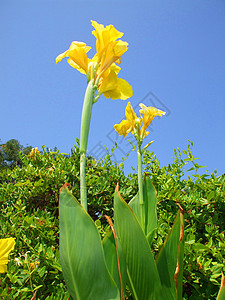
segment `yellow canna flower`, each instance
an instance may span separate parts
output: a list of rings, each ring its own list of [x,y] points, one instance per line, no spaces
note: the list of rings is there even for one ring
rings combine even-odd
[[[119,135],[123,135],[125,138],[129,132],[132,132],[139,143],[142,143],[143,139],[150,133],[146,131],[146,130],[154,118],[156,116],[160,116],[165,115],[165,112],[153,107],[147,107],[143,104],[142,103],[140,104],[141,110],[139,111],[142,115],[138,118],[132,107],[130,103],[131,102],[128,102],[125,113],[126,119],[127,120],[121,120],[123,121],[119,124],[114,124],[114,128],[118,133]]]
[[[127,50],[128,43],[117,39],[122,37],[124,33],[117,31],[113,25],[109,25],[105,27],[101,24],[99,24],[95,21],[91,21],[94,28],[96,28],[92,32],[96,39],[96,53],[92,59],[87,58],[87,52],[92,48],[81,42],[73,42],[68,50],[57,56],[56,63],[60,62],[63,58],[68,57],[68,63],[80,72],[87,75],[88,80],[93,79],[100,94],[102,94],[107,98],[125,100],[133,95],[132,87],[123,79],[116,77],[120,70],[120,69],[115,63],[120,64],[121,57]]]
[[[164,116],[166,112],[160,110],[154,107],[146,107],[144,104],[140,103],[139,105],[141,108],[140,113],[143,114],[143,125],[140,132],[142,139],[150,133],[146,131],[147,128],[151,123],[155,116],[160,116],[161,118],[163,114]]]
[[[120,124],[116,124],[115,123],[114,128],[119,134],[119,135],[123,135],[125,138],[129,132],[131,132],[133,133],[136,127],[136,123],[137,125],[139,123],[139,119],[133,109],[130,103],[131,102],[128,102],[125,112],[126,120],[122,120]]]
[[[15,239],[13,238],[7,238],[5,239],[0,239],[0,273],[6,272],[7,268],[7,265],[9,261],[8,258],[9,253],[14,249],[15,243]]]

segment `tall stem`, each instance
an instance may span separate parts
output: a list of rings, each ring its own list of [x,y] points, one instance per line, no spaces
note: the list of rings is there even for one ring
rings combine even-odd
[[[142,157],[141,146],[139,142],[137,154],[138,154],[138,177],[139,195],[140,210],[141,216],[141,225],[143,229],[144,230],[145,230],[144,225],[144,207],[143,190],[143,182],[142,165]]]
[[[86,159],[86,155],[88,139],[90,125],[92,110],[94,94],[93,81],[91,80],[88,85],[85,94],[83,106],[81,123],[80,140],[80,196],[81,204],[87,212],[87,199],[86,182],[85,173]]]
[[[86,162],[86,157],[85,153],[81,153],[83,154],[80,154],[80,194],[81,204],[87,212],[87,197],[86,180],[85,170]]]

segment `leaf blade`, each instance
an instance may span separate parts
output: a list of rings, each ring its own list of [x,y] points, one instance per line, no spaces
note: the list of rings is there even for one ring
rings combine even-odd
[[[121,294],[121,300],[124,300],[124,293],[126,285],[127,279],[126,265],[125,258],[123,252],[122,247],[118,238],[115,232],[114,227],[110,218],[106,216],[111,228],[107,233],[102,242],[106,260],[107,265],[110,272]]]
[[[157,202],[156,191],[149,177],[146,176],[144,180],[143,186],[143,190],[144,210],[145,211],[144,218],[144,229],[145,235],[146,235],[150,245],[151,245],[152,241],[154,237],[155,231],[157,228],[157,209],[156,211]],[[135,197],[129,202],[129,205],[133,211],[137,218],[141,225],[140,218],[141,220],[140,213],[139,193],[137,193]]]
[[[223,273],[222,272],[221,285],[221,286],[216,300],[225,300],[225,278]]]
[[[182,299],[182,286],[183,264],[183,246],[184,242],[183,235],[183,215],[181,210],[179,210],[171,230],[166,239],[156,259],[156,262],[160,277],[162,285],[163,292],[167,295],[167,299]]]
[[[140,226],[138,221],[131,209],[124,200],[123,200],[118,191],[118,187],[117,187],[114,198],[114,211],[115,227],[116,231],[121,243],[125,257],[127,265],[128,271],[128,275],[135,299],[144,299],[148,300],[153,299],[160,299],[161,293],[161,284],[158,272],[150,247],[143,231]]]
[[[73,299],[82,300],[88,300],[97,299],[101,300],[110,299],[119,299],[119,292],[107,268],[105,261],[103,249],[100,236],[96,227],[93,221],[80,204],[72,195],[67,188],[63,188],[60,194],[59,206],[60,226],[60,259],[65,280],[68,289]]]

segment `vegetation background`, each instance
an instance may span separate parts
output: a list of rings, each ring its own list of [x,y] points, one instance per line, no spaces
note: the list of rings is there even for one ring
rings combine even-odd
[[[0,218],[0,238],[15,237],[16,245],[11,255],[7,273],[0,274],[0,299],[51,299],[58,300],[70,298],[63,279],[59,258],[58,202],[59,196],[59,190],[64,183],[68,183],[75,197],[79,198],[79,140],[69,155],[59,153],[57,149],[51,150],[43,146],[42,150],[34,156],[30,155],[31,146],[24,147],[16,140],[11,140],[0,146],[0,203],[1,207]],[[174,162],[162,168],[154,153],[146,151],[144,157],[144,169],[146,176],[150,176],[157,191],[158,197],[158,232],[153,244],[153,253],[157,254],[172,225],[178,208],[177,203],[181,204],[185,212],[185,244],[183,294],[183,299],[215,299],[219,289],[222,271],[225,271],[224,261],[225,253],[224,231],[225,225],[225,175],[217,176],[217,173],[199,175],[200,166],[192,154],[192,143],[190,142],[187,150],[174,149]],[[112,217],[113,195],[116,184],[120,183],[120,192],[124,199],[128,201],[137,193],[137,174],[133,173],[125,176],[123,162],[119,165],[111,161],[113,153],[117,151],[115,145],[108,153],[104,159],[97,161],[92,157],[88,157],[87,166],[88,209],[98,228],[103,237],[108,226],[104,214]]]

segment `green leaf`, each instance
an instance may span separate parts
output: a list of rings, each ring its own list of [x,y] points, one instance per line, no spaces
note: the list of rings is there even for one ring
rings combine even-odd
[[[210,251],[210,248],[203,244],[199,243],[195,243],[194,245],[193,243],[193,249],[199,251]]]
[[[157,228],[157,213],[156,208],[157,202],[156,191],[149,177],[146,176],[144,180],[143,188],[144,208],[145,212],[144,217],[144,227],[145,225],[144,231],[150,245],[151,245],[155,232]],[[138,220],[141,225],[140,207],[139,198],[138,192],[136,195],[129,203],[130,208],[132,209]]]
[[[46,269],[46,268],[44,265],[42,268],[38,269],[39,276],[42,277],[44,276]]]
[[[221,286],[216,300],[225,300],[225,279],[223,274],[222,272]]]
[[[212,191],[207,195],[207,200],[209,200],[209,201],[215,197],[215,193],[216,192]]]
[[[97,229],[93,221],[80,204],[72,195],[67,188],[63,188],[60,194],[59,207],[60,229],[60,257],[64,278],[69,291],[74,300],[99,300],[120,299],[119,292],[114,281],[109,272],[106,265],[101,239]]]
[[[183,213],[179,210],[172,228],[165,241],[156,259],[156,262],[162,284],[163,292],[167,295],[167,299],[175,300],[174,299],[182,300],[182,288],[183,266],[184,239],[183,236]]]
[[[112,276],[119,290],[121,290],[121,282],[118,269],[118,265],[117,254],[116,250],[115,239],[111,230],[109,230],[103,240],[103,247],[105,255],[106,263],[110,273]],[[122,247],[118,238],[116,237],[119,259],[120,270],[122,281],[123,291],[125,291],[127,279],[126,264],[125,258],[123,252]]]
[[[142,229],[136,217],[131,209],[119,194],[117,186],[114,198],[114,215],[116,232],[122,246],[127,265],[127,270],[130,286],[135,299],[144,300],[164,299],[161,296],[161,284],[157,268],[148,242]]]

